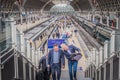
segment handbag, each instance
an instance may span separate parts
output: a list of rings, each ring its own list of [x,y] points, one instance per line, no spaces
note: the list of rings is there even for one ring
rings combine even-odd
[[[72,53],[74,54],[70,54],[72,55],[70,56],[72,60],[80,61],[79,60],[81,59],[82,55],[81,53]]]

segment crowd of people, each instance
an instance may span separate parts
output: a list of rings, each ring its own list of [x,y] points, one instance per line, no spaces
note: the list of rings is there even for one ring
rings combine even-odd
[[[76,45],[70,44],[68,42],[68,38],[70,38],[72,36],[73,30],[69,31],[69,27],[64,28],[60,27],[58,27],[58,28],[54,33],[53,31],[52,37],[53,39],[58,38],[56,39],[62,38],[60,39],[65,39],[65,42],[60,45],[56,43],[54,44],[52,49],[50,50],[49,51],[49,52],[40,59],[39,66],[39,74],[38,72],[39,78],[37,75],[37,80],[50,80],[52,76],[52,80],[60,80],[61,75],[61,71],[62,67],[64,69],[66,64],[65,63],[65,57],[68,61],[67,60],[68,64],[68,68],[70,80],[77,80],[77,68],[78,62],[79,60],[82,56],[80,52],[80,49],[75,46]],[[42,76],[44,77],[40,77],[40,73],[42,72],[43,73]],[[64,30],[65,28],[66,30],[66,31]]]
[[[76,73],[77,73],[77,69],[78,61],[81,57],[82,55],[80,53],[80,49],[73,45],[68,45],[63,43],[62,45],[61,43],[61,47],[60,49],[58,44],[54,44],[54,45],[53,49],[50,50],[48,54],[44,56],[40,59],[39,68],[39,69],[43,71],[44,76],[42,80],[50,80],[50,76],[52,73],[52,79],[55,80],[60,80],[61,72],[61,68],[63,68],[64,70],[65,66],[65,56],[68,61],[68,65],[70,80],[77,80]],[[77,51],[78,53],[75,52]],[[37,79],[40,80],[42,79]]]

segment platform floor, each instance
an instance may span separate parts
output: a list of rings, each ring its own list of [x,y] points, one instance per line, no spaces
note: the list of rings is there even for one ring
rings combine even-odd
[[[49,19],[50,18],[44,18],[39,20],[38,20],[33,23],[32,21],[27,23],[26,25],[26,23],[20,24],[18,24],[16,25],[18,30],[25,31],[29,29],[34,27],[35,26],[36,26],[45,21]]]

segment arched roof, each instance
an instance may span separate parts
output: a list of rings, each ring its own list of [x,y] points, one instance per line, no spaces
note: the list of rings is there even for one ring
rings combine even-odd
[[[16,7],[16,2],[18,2],[24,5],[25,10],[26,9],[41,9],[48,1],[52,1],[47,5],[45,6],[45,10],[49,10],[51,7],[55,5],[56,4],[52,2],[54,1],[57,1],[65,3],[63,2],[69,2],[71,6],[73,6],[75,10],[93,10],[91,9],[106,11],[113,11],[120,10],[119,4],[120,6],[120,0],[0,0],[0,10],[8,10],[15,9]]]

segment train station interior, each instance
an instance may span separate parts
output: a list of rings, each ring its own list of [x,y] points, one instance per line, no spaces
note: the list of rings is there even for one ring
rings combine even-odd
[[[80,60],[78,60],[77,69],[77,76],[75,80],[120,80],[120,0],[0,0],[0,80],[45,80],[47,79],[36,79],[37,76],[43,76],[37,73],[43,70],[39,68],[42,57],[47,55],[49,58],[49,52],[53,49],[54,45],[51,42],[58,44],[60,50],[62,50],[62,44],[73,45],[79,48],[81,56]],[[69,75],[69,62],[64,54],[65,60],[65,64],[64,68],[61,68],[61,75],[60,80],[72,80]],[[49,80],[54,80],[51,74]]]

